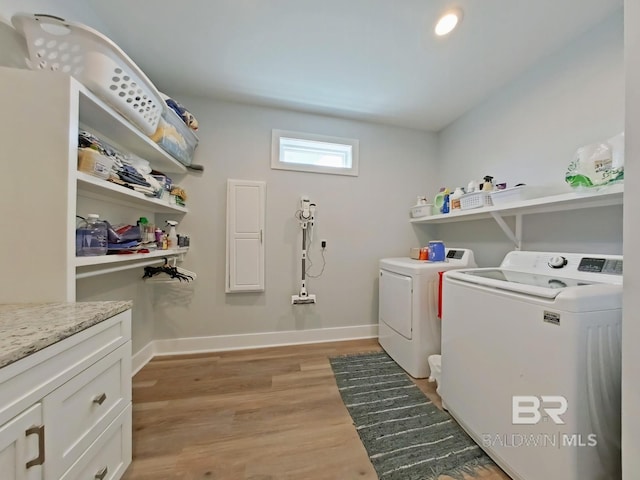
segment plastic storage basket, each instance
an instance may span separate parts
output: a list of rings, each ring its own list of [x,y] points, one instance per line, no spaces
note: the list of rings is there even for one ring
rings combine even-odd
[[[164,150],[183,164],[188,166],[191,165],[194,153],[199,141],[197,136],[171,108],[167,108],[161,117],[156,132],[149,137],[154,141]]]
[[[36,70],[62,71],[76,78],[95,94],[108,103],[133,124],[147,135],[153,134],[156,130],[160,118],[165,109],[165,104],[156,88],[139,68],[117,45],[104,35],[82,24],[66,21],[62,18],[39,14],[17,14],[12,17],[13,26],[27,39],[30,60],[29,67]]]
[[[461,210],[466,210],[470,209],[483,207],[492,205],[491,194],[487,192],[480,191],[467,194],[460,197],[460,202]]]

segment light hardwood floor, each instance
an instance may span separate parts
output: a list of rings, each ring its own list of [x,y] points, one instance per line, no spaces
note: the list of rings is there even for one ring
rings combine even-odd
[[[127,480],[214,480],[323,480],[378,479],[339,394],[328,359],[332,356],[381,350],[376,340],[364,340],[193,355],[155,358],[135,375],[133,382],[133,462],[122,479]],[[509,480],[508,476],[497,470],[484,470],[474,477],[486,480]],[[440,402],[433,385],[425,380],[417,380],[418,385],[434,402]]]

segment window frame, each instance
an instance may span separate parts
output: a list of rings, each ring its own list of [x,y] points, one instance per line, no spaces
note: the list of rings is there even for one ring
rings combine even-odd
[[[271,169],[275,169],[312,173],[333,174],[351,176],[358,176],[359,168],[359,140],[355,139],[292,131],[286,130],[272,129]],[[304,140],[346,145],[351,146],[351,168],[334,167],[283,162],[280,159],[280,139],[284,137],[299,140]]]

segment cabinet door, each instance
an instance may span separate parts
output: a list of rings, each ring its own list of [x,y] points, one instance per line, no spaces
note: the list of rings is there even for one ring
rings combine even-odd
[[[42,405],[38,403],[4,425],[0,429],[0,470],[3,480],[38,480],[43,478],[42,464],[44,460],[44,428],[42,424]]]
[[[265,199],[266,183],[258,181],[228,180],[227,189],[227,229],[226,292],[251,292],[264,291],[264,243]]]

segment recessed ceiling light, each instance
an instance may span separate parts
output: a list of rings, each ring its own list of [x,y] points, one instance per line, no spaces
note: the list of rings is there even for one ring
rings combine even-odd
[[[439,36],[443,36],[449,34],[459,23],[462,19],[462,10],[457,8],[449,10],[442,15],[439,19],[435,27],[435,34]]]

